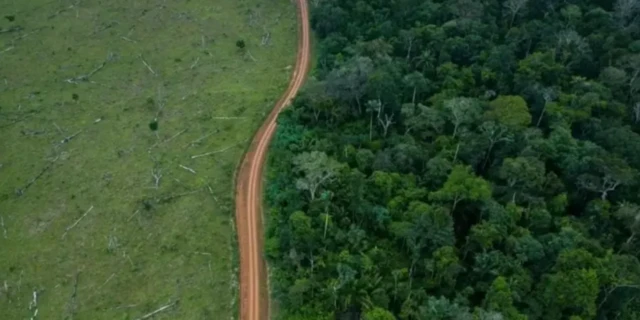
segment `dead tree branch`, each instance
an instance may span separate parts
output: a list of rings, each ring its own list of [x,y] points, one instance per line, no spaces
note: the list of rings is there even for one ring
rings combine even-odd
[[[157,189],[159,188],[159,184],[162,177],[161,169],[153,169],[152,171],[152,175],[154,179],[155,187],[155,189]]]
[[[146,61],[143,57],[141,53],[139,56],[142,62],[147,68],[154,76],[158,76],[157,75],[156,73]]]
[[[246,117],[211,117],[211,119],[216,120],[233,120],[242,119],[246,119]]]
[[[229,146],[220,150],[218,150],[202,154],[191,156],[191,159],[194,159],[202,157],[208,156],[226,151],[248,140],[249,139],[245,139],[245,140],[239,142],[235,144]]]
[[[166,203],[171,201],[175,199],[194,194],[201,192],[204,189],[197,189],[199,190],[190,191],[172,195],[170,195],[160,198],[156,198],[155,200],[159,203]]]
[[[32,296],[32,300],[29,305],[29,309],[30,311],[33,310],[33,314],[30,318],[30,320],[35,320],[37,316],[38,312],[37,300],[38,298],[38,292],[35,290],[34,289]]]
[[[0,216],[0,226],[2,227],[3,231],[3,235],[4,239],[7,239],[7,230],[4,223],[4,219],[3,216]]]
[[[179,167],[190,172],[194,174],[196,174],[196,171],[194,169],[181,165],[179,165]]]
[[[184,146],[184,148],[187,148],[195,145],[199,143],[205,139],[218,132],[218,130],[215,131],[215,132],[202,136],[199,138],[195,140]]]
[[[174,139],[188,130],[189,129],[185,129],[177,133],[173,136],[161,142],[157,142],[148,149],[149,154],[150,153],[152,149],[156,147],[165,143],[169,142]]]
[[[53,167],[54,163],[58,160],[59,156],[49,162],[38,174],[34,177],[22,188],[17,189],[15,193],[19,196],[22,196],[27,189],[29,188],[40,178],[48,171]]]
[[[12,50],[16,47],[13,46],[10,46],[5,49],[1,51],[0,52],[0,53],[4,53]]]
[[[253,62],[257,62],[257,59],[254,57],[252,55],[248,49],[246,52],[246,56],[248,56]]]
[[[91,212],[94,207],[93,204],[84,214],[71,225],[65,229],[65,231],[62,236],[62,239],[64,239],[69,231],[74,228],[77,224]]]
[[[217,202],[219,202],[217,197],[214,194],[214,192],[211,186],[208,183],[207,187],[214,200]]]
[[[89,82],[90,77],[94,75],[105,67],[107,63],[113,60],[113,54],[110,53],[105,61],[103,62],[87,74],[78,76],[64,80],[64,81],[69,83],[76,84],[81,81],[82,82]]]
[[[20,26],[14,26],[6,29],[2,29],[0,30],[0,34],[7,33],[16,32],[18,32],[24,29]]]
[[[138,320],[142,320],[150,318],[157,314],[166,310],[177,304],[177,301],[175,301],[171,303],[161,307],[152,312],[149,313],[137,319]]]
[[[263,27],[264,33],[261,40],[261,44],[262,46],[269,45],[271,37],[271,33],[265,28],[267,27]]]
[[[136,210],[133,215],[131,215],[129,219],[126,221],[128,222],[132,220],[140,211],[141,210]]]
[[[77,307],[77,301],[76,303],[78,284],[80,271],[77,271],[74,278],[73,288],[69,303],[68,303],[67,307],[67,311],[70,315],[69,314],[69,319],[73,319],[76,313]]]
[[[124,36],[122,36],[121,39],[122,39],[129,42],[136,43],[138,42],[136,41]]]
[[[36,33],[45,28],[46,27],[42,27],[35,29],[36,30],[24,34],[20,36],[13,39],[12,40],[12,44],[15,44],[15,41],[23,39],[35,33]]]
[[[93,31],[92,33],[88,34],[88,36],[92,36],[96,34],[111,28],[120,24],[119,23],[118,21],[110,21],[110,22],[98,29]]]
[[[198,57],[192,64],[190,67],[190,69],[194,69],[198,63],[200,59],[200,57]]]
[[[112,273],[110,277],[97,289],[99,289],[103,287],[115,277],[117,275],[114,273]]]
[[[62,140],[60,142],[57,146],[65,144],[69,142],[83,131],[84,130],[81,130],[71,135],[66,137]]]

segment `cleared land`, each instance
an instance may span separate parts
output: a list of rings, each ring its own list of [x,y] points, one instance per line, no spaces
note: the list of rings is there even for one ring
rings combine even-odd
[[[287,85],[296,52],[296,8],[287,0],[95,1],[0,1],[0,20],[0,309],[6,319],[24,319],[37,312],[41,319],[137,319],[160,309],[155,319],[228,319],[235,314],[237,287],[234,257],[233,202],[233,171],[255,130]],[[246,48],[238,49],[235,42],[244,39]],[[157,119],[158,131],[149,127]]]

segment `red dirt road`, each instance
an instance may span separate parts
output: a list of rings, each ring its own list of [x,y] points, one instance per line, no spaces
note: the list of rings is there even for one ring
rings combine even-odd
[[[296,63],[288,88],[277,103],[255,136],[250,147],[245,156],[238,172],[236,183],[236,223],[240,256],[240,320],[266,320],[269,316],[266,265],[262,255],[262,180],[264,164],[268,147],[276,128],[276,120],[279,112],[291,102],[304,82],[309,69],[310,53],[310,33],[308,7],[307,0],[296,0],[298,9],[299,35],[299,42]]]

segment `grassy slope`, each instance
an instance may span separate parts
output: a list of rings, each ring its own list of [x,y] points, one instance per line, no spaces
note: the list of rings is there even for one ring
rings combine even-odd
[[[91,1],[5,0],[0,2],[2,15],[16,15],[13,23],[0,16],[0,30],[21,25],[22,31],[0,33],[0,309],[5,319],[23,319],[33,314],[29,307],[34,289],[39,293],[37,305],[40,319],[134,319],[179,299],[177,306],[159,315],[157,319],[227,319],[234,314],[234,294],[232,197],[233,171],[252,133],[287,83],[296,48],[295,9],[288,0],[197,0],[167,1],[133,0]],[[63,80],[90,73],[105,61],[105,66],[90,77],[89,82],[68,83]],[[239,54],[234,41],[244,38],[251,56]],[[157,136],[147,125],[157,114],[160,122]],[[260,44],[265,28],[271,32],[271,44],[264,47]],[[154,188],[153,168],[162,172],[159,188]],[[217,150],[226,151],[194,159],[190,156]],[[67,144],[61,140],[77,133]],[[147,69],[140,54],[156,74]],[[194,169],[195,175],[179,165]],[[198,144],[189,143],[205,136]]]

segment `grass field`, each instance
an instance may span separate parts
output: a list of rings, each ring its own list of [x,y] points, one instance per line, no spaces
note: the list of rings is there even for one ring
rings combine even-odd
[[[296,44],[295,6],[287,0],[56,0],[0,0],[0,319],[29,319],[37,312],[37,319],[138,319],[160,308],[154,319],[232,319],[236,313],[236,280],[233,220],[233,172],[255,129],[286,87],[295,58]],[[245,49],[236,48],[236,40],[245,40]],[[158,131],[151,130],[150,123],[157,119]]]

